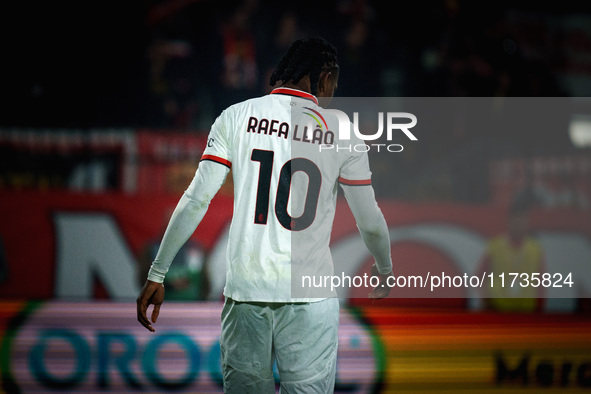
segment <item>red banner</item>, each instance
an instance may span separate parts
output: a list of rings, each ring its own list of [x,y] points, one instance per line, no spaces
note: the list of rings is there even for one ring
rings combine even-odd
[[[145,270],[155,250],[179,196],[147,195],[47,193],[15,193],[0,194],[0,230],[3,280],[0,293],[3,298],[48,299],[83,299],[109,298],[116,300],[134,300],[145,277]],[[402,276],[416,274],[477,275],[490,240],[507,232],[508,218],[503,206],[468,206],[448,204],[405,204],[380,200],[380,206],[389,225],[395,274]],[[572,300],[591,296],[591,213],[568,210],[539,210],[531,212],[529,225],[543,254],[545,272],[571,276],[573,285],[569,287],[545,289],[547,297],[557,299],[547,307],[572,311],[577,308]],[[232,199],[222,191],[213,201],[207,214],[183,253],[184,263],[174,263],[170,269],[186,267],[185,274],[192,271],[194,283],[204,283],[204,290],[199,294],[178,292],[178,300],[220,299],[225,277],[225,253],[227,229],[232,213]],[[353,276],[367,273],[373,261],[358,232],[353,218],[345,202],[340,199],[336,214],[331,245],[335,268]],[[447,305],[470,306],[467,300],[479,297],[469,286],[450,286],[444,296]],[[411,298],[423,298],[422,304],[437,305],[440,293],[435,297],[422,294],[401,293],[396,288],[384,304],[417,303]],[[365,289],[352,287],[339,295],[356,303],[364,303],[367,296]],[[184,280],[179,273],[179,284]]]
[[[84,294],[82,298],[95,298],[99,296],[128,299],[139,289],[135,275],[137,271],[137,261],[147,243],[160,239],[170,216],[180,196],[151,195],[131,196],[120,194],[24,193],[2,193],[0,197],[0,235],[3,245],[6,277],[0,289],[0,296],[6,298],[47,299],[60,296],[56,292],[56,284],[60,271],[84,264],[84,259],[100,259],[86,266],[87,272],[81,271],[76,286],[85,286],[84,280],[91,280],[91,294]],[[198,228],[193,237],[206,249],[212,248],[232,214],[232,199],[220,194],[212,202],[204,220],[207,224]],[[75,256],[62,267],[58,265],[67,249],[82,242],[88,244],[87,248],[96,248],[99,256]],[[108,281],[121,276],[134,275],[113,283],[127,284],[124,289],[108,288]],[[76,217],[80,219],[78,234],[64,227],[76,227]],[[100,265],[106,265],[111,272],[102,274],[98,271]]]

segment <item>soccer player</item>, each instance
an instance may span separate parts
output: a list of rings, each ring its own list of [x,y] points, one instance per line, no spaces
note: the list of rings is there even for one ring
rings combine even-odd
[[[319,100],[329,103],[337,87],[339,71],[336,49],[321,37],[294,41],[269,79],[271,85],[282,84],[268,95],[238,103],[224,110],[213,124],[204,153],[194,178],[175,209],[158,252],[137,301],[137,320],[151,332],[157,319],[164,295],[163,279],[175,254],[200,223],[210,202],[232,168],[234,187],[234,212],[230,229],[220,343],[225,393],[274,393],[273,362],[277,362],[282,393],[330,393],[334,391],[338,339],[339,307],[337,297],[292,296],[292,267],[302,263],[325,273],[332,268],[329,241],[336,206],[337,184],[341,185],[366,245],[376,260],[371,273],[379,277],[380,283],[368,296],[375,299],[388,296],[390,288],[385,285],[392,271],[388,229],[373,192],[367,154],[333,147],[359,141],[340,141],[336,118],[324,113]],[[149,304],[154,304],[150,323],[146,315]]]

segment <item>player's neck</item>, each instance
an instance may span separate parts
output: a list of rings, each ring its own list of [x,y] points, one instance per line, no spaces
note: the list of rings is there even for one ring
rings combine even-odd
[[[311,94],[311,87],[310,80],[308,76],[303,77],[298,83],[294,83],[290,81],[283,84],[282,87],[300,90]]]

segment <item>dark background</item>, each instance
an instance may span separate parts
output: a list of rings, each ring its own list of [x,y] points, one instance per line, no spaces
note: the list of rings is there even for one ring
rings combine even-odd
[[[519,29],[529,27],[515,21],[515,14],[558,20],[567,15],[589,15],[591,8],[586,2],[564,1],[557,2],[511,1],[478,2],[457,0],[396,2],[362,1],[299,1],[292,6],[276,1],[111,1],[90,0],[81,2],[8,1],[2,5],[0,20],[2,27],[2,71],[0,75],[0,95],[2,99],[0,126],[85,127],[165,127],[202,129],[227,103],[267,92],[268,73],[294,38],[321,34],[338,47],[342,70],[339,96],[558,96],[581,95],[560,84],[557,77],[569,61],[561,31],[532,30],[529,36]],[[240,86],[225,86],[223,80],[225,54],[229,53],[228,31],[233,31],[254,53],[254,58],[246,60],[256,69],[256,76]],[[536,56],[523,50],[530,40],[546,43],[551,32],[555,46]],[[175,51],[174,43],[182,48],[183,54]]]

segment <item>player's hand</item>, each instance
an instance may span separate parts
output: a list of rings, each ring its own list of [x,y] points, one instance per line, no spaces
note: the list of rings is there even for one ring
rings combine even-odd
[[[392,271],[389,273],[384,275],[380,274],[375,263],[371,266],[371,276],[376,276],[379,278],[379,282],[378,286],[373,289],[369,294],[369,298],[372,299],[372,304],[375,300],[384,298],[388,296],[390,292],[391,288],[387,282],[389,277],[393,276]]]
[[[152,323],[156,323],[159,313],[161,304],[163,303],[165,290],[163,284],[147,280],[146,281],[137,299],[137,321],[152,333],[156,330],[152,327]],[[147,310],[150,304],[153,304],[154,306],[151,316],[151,323],[147,317]]]

